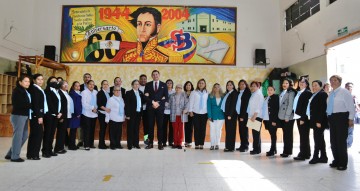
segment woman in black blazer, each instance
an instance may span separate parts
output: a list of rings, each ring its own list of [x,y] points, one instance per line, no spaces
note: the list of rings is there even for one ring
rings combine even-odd
[[[40,160],[39,154],[41,146],[41,144],[43,136],[43,124],[44,114],[48,111],[48,107],[47,105],[45,92],[41,88],[43,84],[44,80],[43,75],[41,74],[36,74],[34,75],[33,76],[33,83],[34,83],[29,89],[29,93],[31,94],[32,100],[32,118],[30,121],[30,133],[28,141],[27,154],[27,159],[32,160]]]
[[[61,110],[61,99],[59,94],[58,93],[59,86],[56,77],[52,76],[48,78],[47,82],[47,86],[45,90],[45,93],[47,101],[48,107],[48,111],[45,115],[44,120],[44,135],[43,139],[42,156],[45,158],[49,158],[52,156],[57,156],[57,154],[52,151],[53,147],[52,145],[56,128],[58,126],[58,122],[62,115]]]
[[[131,82],[132,88],[131,90],[126,92],[125,109],[125,113],[127,121],[127,146],[130,151],[133,147],[134,148],[140,149],[139,142],[139,127],[141,118],[142,106],[144,94],[140,91],[139,90],[140,85],[138,80],[135,80]]]
[[[310,138],[309,140],[310,130],[309,121],[307,116],[306,114],[306,110],[309,100],[312,95],[312,94],[309,87],[309,83],[307,79],[303,78],[299,80],[298,85],[298,91],[294,99],[293,109],[294,111],[294,119],[296,119],[297,124],[299,133],[300,141],[300,150],[299,154],[295,157],[294,156],[294,160],[302,160],[309,159],[311,155],[310,146]]]
[[[28,134],[28,120],[30,115],[31,109],[31,96],[26,89],[28,89],[30,84],[30,78],[26,76],[20,76],[13,91],[12,96],[13,110],[10,117],[10,120],[13,127],[13,134],[12,145],[4,158],[13,162],[25,162],[20,156],[22,146],[26,142]]]
[[[267,153],[266,151],[266,156],[274,156],[277,152],[276,145],[277,137],[276,132],[277,134],[277,127],[279,123],[278,115],[279,107],[279,96],[275,94],[275,88],[272,86],[268,86],[267,90],[268,96],[265,100],[263,104],[262,113],[263,117],[263,122],[265,126],[265,128],[269,131],[271,138],[271,145],[270,149]]]
[[[65,140],[67,132],[69,118],[68,113],[69,108],[68,105],[69,104],[66,96],[68,89],[68,83],[65,81],[60,81],[59,84],[60,89],[58,91],[59,94],[61,99],[61,111],[62,115],[60,119],[59,120],[56,133],[56,140],[55,145],[54,152],[58,154],[64,154],[67,152],[64,148],[65,144]]]
[[[248,151],[249,144],[248,137],[249,139],[248,126],[247,128],[248,116],[247,109],[249,101],[251,96],[251,92],[248,85],[246,81],[242,79],[242,80],[239,81],[238,86],[238,96],[236,105],[236,109],[238,116],[239,130],[239,134],[241,143],[240,147],[235,150],[237,150],[241,152],[245,152]]]
[[[110,108],[106,108],[107,101],[110,97],[110,90],[109,85],[107,80],[103,80],[101,83],[101,90],[98,92],[97,97],[97,104],[99,109],[98,118],[100,127],[99,136],[99,141],[98,148],[101,149],[106,149],[108,148],[105,143],[105,137],[107,124],[105,121],[105,114],[110,112]]]
[[[227,82],[226,87],[226,93],[224,97],[221,106],[222,111],[223,109],[225,120],[225,126],[226,134],[225,143],[225,147],[224,151],[227,152],[233,152],[235,149],[236,128],[237,119],[236,106],[236,105],[238,94],[235,87],[234,82],[230,80],[230,81]]]
[[[307,114],[310,119],[310,126],[313,130],[314,142],[314,151],[313,158],[309,162],[310,164],[323,163],[327,163],[328,160],[326,152],[326,147],[324,137],[324,131],[328,126],[328,122],[326,112],[327,104],[327,100],[328,94],[321,89],[323,83],[319,80],[312,81],[313,94],[309,101],[307,110]],[[321,155],[319,158],[319,151]]]

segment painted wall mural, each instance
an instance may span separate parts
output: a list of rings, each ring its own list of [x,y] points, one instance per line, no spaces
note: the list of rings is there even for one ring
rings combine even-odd
[[[236,65],[236,7],[202,7],[180,6],[132,6],[102,5],[90,6],[63,6],[61,46],[60,61],[64,63],[124,63],[137,64],[135,63],[156,64],[162,63],[171,64],[181,64],[185,65],[194,64],[223,65]]]

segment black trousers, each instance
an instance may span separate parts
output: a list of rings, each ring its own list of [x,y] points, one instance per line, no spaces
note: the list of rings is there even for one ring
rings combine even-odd
[[[99,113],[98,114],[98,119],[100,128],[99,135],[99,142],[98,146],[100,147],[104,147],[106,146],[105,143],[105,136],[106,132],[107,124],[105,121],[105,116],[106,118],[105,114]]]
[[[276,146],[277,136],[277,126],[273,126],[271,122],[267,120],[262,121],[264,122],[265,127],[269,132],[271,139],[271,144],[270,151],[275,151],[277,150]]]
[[[194,127],[194,132],[195,146],[204,145],[205,138],[206,132],[207,121],[208,117],[207,114],[198,114],[194,113],[193,121]]]
[[[32,117],[32,118],[30,121],[30,132],[28,140],[27,152],[26,156],[30,158],[35,157],[39,157],[39,153],[41,148],[41,144],[43,136],[43,125],[38,123],[38,118],[36,117]]]
[[[243,119],[243,121],[240,121],[240,117],[238,117],[239,129],[240,140],[241,142],[240,148],[243,149],[248,149],[249,143],[248,138],[249,140],[249,133],[247,125],[248,118],[248,114],[246,114]]]
[[[65,140],[65,135],[68,125],[68,119],[63,119],[63,120],[61,123],[59,120],[56,133],[56,141],[54,151],[56,152],[62,150],[64,150]]]
[[[326,144],[324,139],[324,135],[325,127],[323,126],[320,128],[316,127],[316,125],[314,121],[315,126],[312,126],[313,131],[314,145],[314,158],[319,158],[319,152],[321,153],[321,157],[327,157],[326,154]]]
[[[285,154],[292,155],[293,145],[293,127],[295,120],[290,120],[287,122],[284,121],[286,120],[280,120],[280,126],[283,130],[283,138],[284,146],[283,153]]]
[[[90,147],[94,146],[94,137],[96,121],[96,118],[90,118],[86,116],[82,115],[81,121],[82,119],[84,123],[82,127],[84,136],[84,147]]]
[[[173,143],[173,130],[172,123],[170,121],[170,114],[164,114],[163,121],[163,142],[165,145],[167,141],[169,145],[172,145]]]
[[[330,128],[330,138],[331,148],[334,159],[333,163],[339,166],[343,167],[347,167],[348,161],[347,144],[348,128],[349,114],[348,112],[344,112],[342,113],[334,113],[328,117],[329,124]]]
[[[53,146],[52,146],[56,128],[58,125],[58,121],[57,117],[50,114],[45,114],[43,121],[44,121],[44,131],[43,142],[42,153],[45,154],[49,155],[52,152]]]
[[[188,114],[188,123],[187,121],[184,125],[185,127],[185,142],[190,144],[192,143],[193,129],[193,117],[190,117]]]
[[[77,128],[70,128],[69,139],[69,143],[68,147],[73,149],[76,148],[76,136]]]
[[[122,130],[123,122],[116,122],[111,120],[109,121],[109,125],[110,143],[110,148],[119,148],[121,145]]]
[[[156,120],[157,130],[157,135],[158,143],[159,145],[163,143],[163,130],[162,125],[163,127],[163,122],[164,110],[162,109],[147,108],[148,115],[149,129],[149,144],[153,144],[154,136],[154,130],[155,122]]]
[[[303,124],[301,126],[300,123],[300,119],[298,119],[296,120],[299,132],[300,142],[300,153],[297,155],[305,158],[311,156],[310,141],[310,137],[309,139],[310,133],[310,124],[308,119],[305,119]]]
[[[225,120],[225,130],[226,134],[225,139],[225,148],[231,150],[235,150],[236,131],[237,119],[237,115],[236,113],[232,116],[231,117],[230,121],[226,115]]]
[[[259,131],[257,131],[253,129],[252,128],[253,144],[253,150],[259,152],[260,154],[261,150],[261,127]]]
[[[143,110],[142,114],[141,118],[142,116],[143,130],[144,135],[148,135],[149,133],[149,125],[148,118],[148,114],[146,110]]]
[[[134,146],[139,146],[139,128],[141,116],[141,113],[139,112],[135,113],[137,114],[130,115],[130,120],[127,121],[127,147],[130,148]]]

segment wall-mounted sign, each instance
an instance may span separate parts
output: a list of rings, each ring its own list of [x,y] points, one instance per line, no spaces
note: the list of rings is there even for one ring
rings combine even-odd
[[[191,64],[235,65],[236,59],[236,7],[202,7],[180,6],[151,6],[105,5],[87,6],[63,6],[61,46],[61,62],[66,63],[144,63]]]
[[[341,36],[343,36],[348,34],[348,27],[345,27],[338,30],[338,34],[339,38]]]

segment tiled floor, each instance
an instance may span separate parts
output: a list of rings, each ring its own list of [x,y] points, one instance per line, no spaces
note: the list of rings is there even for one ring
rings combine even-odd
[[[178,191],[190,190],[199,191],[204,190],[209,191],[234,190],[238,191],[247,190],[270,190],[303,190],[307,191],[314,190],[318,191],[333,190],[339,191],[360,190],[360,144],[359,136],[355,136],[354,146],[349,151],[349,165],[347,171],[340,171],[329,168],[328,164],[309,165],[308,161],[302,162],[295,161],[291,158],[283,159],[278,156],[274,158],[266,158],[265,153],[269,147],[269,143],[264,143],[262,147],[263,153],[257,156],[252,156],[248,153],[225,153],[221,150],[217,151],[188,149],[182,150],[166,148],[163,152],[156,149],[148,150],[143,149],[139,150],[104,150],[94,149],[90,151],[79,150],[75,151],[69,151],[65,154],[48,159],[43,158],[39,161],[31,161],[27,160],[23,163],[14,163],[6,161],[3,157],[11,142],[11,138],[0,138],[0,191],[21,190],[27,191],[56,190],[74,190],[78,191],[103,190],[134,190],[157,191],[161,190]],[[294,143],[294,153],[298,153],[298,143]],[[332,160],[331,150],[328,149],[328,158]],[[26,148],[24,148],[21,156],[25,159]],[[282,144],[278,143],[278,151],[282,150]],[[327,148],[330,146],[327,141]]]

